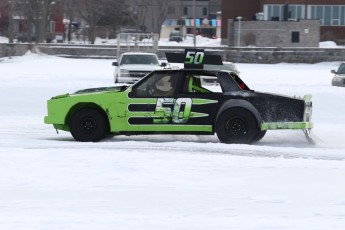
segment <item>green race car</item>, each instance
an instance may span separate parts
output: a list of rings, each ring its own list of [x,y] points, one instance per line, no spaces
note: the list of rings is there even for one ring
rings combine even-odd
[[[72,94],[65,94],[53,97],[48,102],[48,114],[45,118],[45,124],[51,124],[58,130],[69,131],[77,141],[100,141],[108,135],[159,134],[212,134],[216,133],[221,142],[228,143],[253,143],[259,141],[265,134],[267,130],[284,129],[302,129],[311,142],[310,131],[313,126],[311,121],[312,105],[310,95],[303,98],[288,97],[274,94],[262,93],[251,90],[235,73],[221,70],[186,69],[165,69],[152,72],[133,85],[129,86],[119,86],[81,90]],[[197,57],[195,52],[185,55],[193,58]]]

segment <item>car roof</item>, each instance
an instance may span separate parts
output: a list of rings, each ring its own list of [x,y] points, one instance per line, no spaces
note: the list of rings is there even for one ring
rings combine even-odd
[[[122,55],[155,55],[155,56],[157,55],[153,53],[143,52],[124,52],[126,53],[122,53]]]

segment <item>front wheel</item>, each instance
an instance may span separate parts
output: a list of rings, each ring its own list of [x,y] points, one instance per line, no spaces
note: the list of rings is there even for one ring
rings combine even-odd
[[[222,142],[231,144],[232,143],[248,144],[253,142],[259,131],[256,119],[248,110],[241,108],[233,108],[225,111],[220,115],[216,123],[216,132],[219,139]]]
[[[78,110],[72,115],[70,119],[69,124],[70,131],[75,140],[86,142],[95,142],[99,141],[104,138],[105,138],[108,133],[109,127],[106,115],[102,113],[98,110],[93,108],[85,108]]]
[[[266,130],[262,131],[260,130],[256,136],[255,138],[254,136],[253,143],[259,142],[265,135],[266,134]]]

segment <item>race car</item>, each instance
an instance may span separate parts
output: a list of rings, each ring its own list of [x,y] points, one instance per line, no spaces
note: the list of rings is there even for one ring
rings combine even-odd
[[[207,134],[212,135],[216,133],[220,141],[224,143],[237,143],[248,144],[257,142],[263,138],[267,130],[286,129],[299,129],[304,131],[308,140],[312,142],[309,131],[314,127],[311,121],[312,109],[311,95],[307,95],[302,98],[290,97],[274,94],[257,92],[249,88],[238,75],[232,72],[220,70],[204,70],[202,67],[204,63],[214,64],[214,60],[220,60],[209,55],[205,55],[205,51],[193,50],[181,55],[166,55],[178,62],[182,56],[185,60],[185,69],[166,69],[153,71],[133,85],[98,88],[81,90],[74,93],[56,96],[48,100],[48,114],[45,118],[45,124],[52,124],[58,130],[69,131],[76,141],[91,142],[97,142],[110,135],[167,134]],[[197,67],[190,70],[189,66]]]

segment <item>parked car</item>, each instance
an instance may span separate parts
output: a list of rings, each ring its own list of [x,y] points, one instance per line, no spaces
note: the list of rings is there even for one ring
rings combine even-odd
[[[333,70],[332,69],[331,73],[335,74],[332,80],[332,86],[340,86],[345,87],[345,62],[341,63],[337,71]]]
[[[127,83],[131,84],[136,82],[143,77],[149,73],[155,70],[160,69],[166,65],[166,63],[160,64],[157,55],[153,53],[135,52],[128,52],[121,54],[117,62],[111,63],[115,66],[114,77],[114,83]]]
[[[183,37],[180,31],[176,30],[172,30],[170,33],[169,37],[169,41],[174,41],[178,42],[178,43],[183,41]]]

